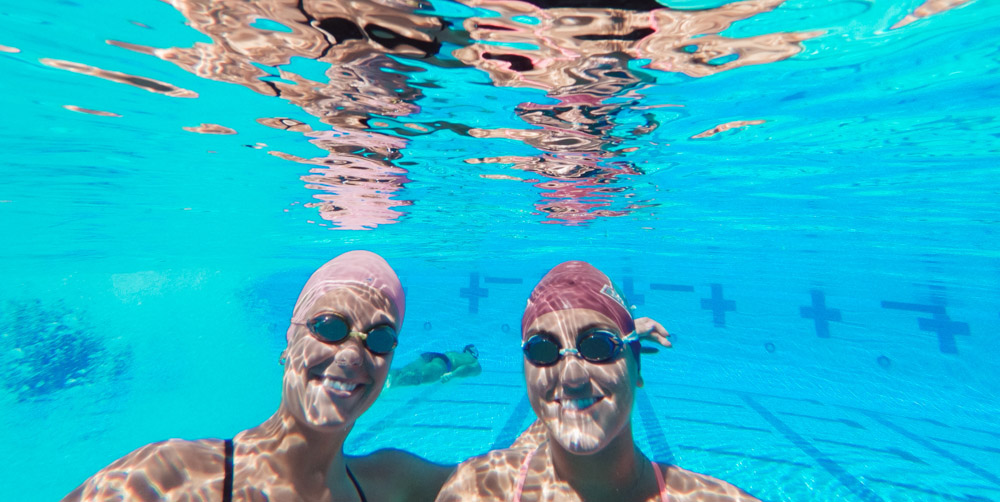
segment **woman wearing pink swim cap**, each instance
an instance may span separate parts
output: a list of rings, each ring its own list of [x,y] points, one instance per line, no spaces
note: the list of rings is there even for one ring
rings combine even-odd
[[[613,500],[618,501],[754,501],[758,500],[729,483],[675,466],[650,462],[635,445],[630,423],[635,389],[643,384],[639,369],[639,349],[635,325],[624,297],[605,274],[585,262],[570,261],[553,268],[533,290],[522,319],[522,344],[528,398],[537,416],[534,443],[516,443],[512,448],[493,451],[462,463],[437,496],[438,502],[465,501]]]
[[[396,450],[383,450],[364,457],[345,457],[341,449],[357,418],[373,404],[385,384],[405,309],[405,299],[397,275],[379,255],[365,251],[354,251],[342,254],[319,268],[309,279],[298,298],[287,333],[287,346],[281,357],[284,368],[281,403],[274,415],[259,426],[240,432],[232,439],[170,440],[145,446],[108,465],[67,496],[64,501],[289,501],[377,501],[432,500],[453,467],[435,465],[409,453]]]

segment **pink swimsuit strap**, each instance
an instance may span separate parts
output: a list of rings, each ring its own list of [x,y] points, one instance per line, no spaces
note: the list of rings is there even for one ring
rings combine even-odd
[[[669,502],[669,496],[664,478],[660,468],[657,463],[651,461],[652,466],[655,474],[659,490],[661,502]]]
[[[529,452],[525,457],[520,467],[514,490],[509,499],[510,502],[520,502],[522,491],[530,466],[531,461],[538,450],[539,446]],[[661,502],[669,502],[669,496],[666,484],[661,470],[657,463],[650,461],[654,471],[658,486]]]
[[[541,445],[531,450],[525,457],[520,467],[514,491],[511,495],[510,502],[520,502],[520,500],[523,488],[530,466],[531,461]]]

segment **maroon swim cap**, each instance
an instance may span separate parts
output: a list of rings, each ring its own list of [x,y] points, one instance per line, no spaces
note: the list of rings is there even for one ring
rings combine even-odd
[[[549,312],[578,308],[589,309],[603,314],[613,320],[624,338],[635,330],[633,318],[624,297],[606,275],[588,263],[580,261],[569,261],[558,265],[549,271],[532,291],[522,318],[522,337],[535,319]]]

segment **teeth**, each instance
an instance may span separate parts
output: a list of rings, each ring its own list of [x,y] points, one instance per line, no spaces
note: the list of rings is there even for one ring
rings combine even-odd
[[[324,386],[335,390],[342,391],[350,392],[357,388],[359,384],[353,383],[349,383],[336,380],[328,379],[324,379]]]
[[[582,410],[587,408],[591,406],[599,399],[591,397],[593,398],[580,399],[576,399],[566,400],[561,401],[563,408],[569,410]]]

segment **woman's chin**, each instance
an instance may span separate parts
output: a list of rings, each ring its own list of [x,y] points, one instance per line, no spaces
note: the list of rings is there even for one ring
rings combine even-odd
[[[325,395],[320,395],[313,399],[311,404],[307,405],[302,411],[307,425],[315,430],[331,432],[344,429],[349,430],[357,419],[367,407],[355,402],[343,403],[334,402]]]
[[[345,417],[338,413],[329,411],[323,412],[314,409],[307,411],[305,418],[308,426],[313,429],[318,431],[333,432],[343,430],[350,430],[353,426],[355,420]]]
[[[554,438],[563,449],[573,454],[580,455],[589,455],[595,453],[603,448],[601,435],[578,428],[574,427],[564,427],[554,435]]]

